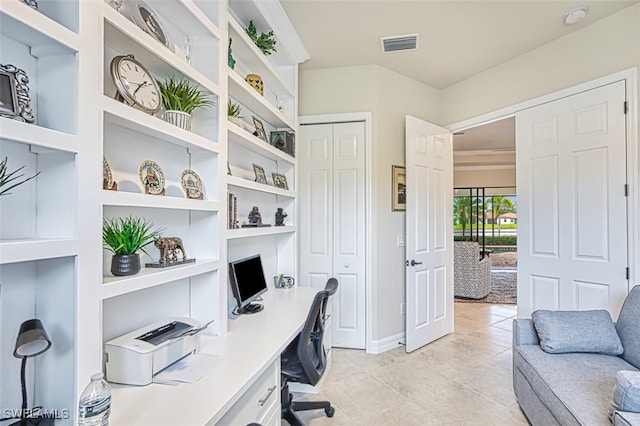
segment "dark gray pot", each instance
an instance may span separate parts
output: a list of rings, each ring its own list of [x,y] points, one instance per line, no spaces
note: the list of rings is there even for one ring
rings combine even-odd
[[[112,258],[111,269],[111,273],[115,276],[125,276],[134,275],[138,273],[141,269],[141,264],[140,255],[136,253],[137,254],[123,255],[114,255]]]

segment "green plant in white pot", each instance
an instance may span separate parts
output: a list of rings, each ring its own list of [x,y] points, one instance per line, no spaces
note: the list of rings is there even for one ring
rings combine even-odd
[[[227,106],[228,120],[241,127],[242,127],[242,117],[240,116],[241,108],[239,104],[229,99]]]
[[[153,230],[153,224],[144,219],[130,216],[126,218],[103,219],[103,239],[104,247],[113,253],[111,265],[111,273],[116,276],[136,275],[141,269],[141,264],[139,251],[149,254],[145,251],[144,247],[154,242],[155,239],[160,237],[162,230]]]
[[[191,130],[191,114],[195,109],[207,107],[215,105],[215,102],[200,90],[198,85],[184,78],[171,77],[162,82],[158,80],[158,85],[162,94],[165,111],[163,116],[165,120],[186,130]]]

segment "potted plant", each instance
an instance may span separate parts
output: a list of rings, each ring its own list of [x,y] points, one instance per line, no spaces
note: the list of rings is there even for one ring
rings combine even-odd
[[[6,156],[5,159],[0,162],[0,196],[10,194],[10,190],[38,176],[40,172],[39,172],[32,176],[24,179],[24,180],[13,183],[11,186],[7,187],[6,186],[15,181],[21,178],[25,174],[15,175],[19,172],[26,166],[23,166],[13,171],[9,172],[7,165],[8,159]]]
[[[148,254],[143,248],[154,242],[155,239],[160,237],[162,230],[152,230],[153,224],[142,218],[130,217],[124,218],[103,219],[103,239],[104,247],[113,253],[111,265],[111,273],[116,276],[136,275],[141,269],[140,255],[138,251]]]
[[[273,52],[276,52],[275,46],[276,42],[273,36],[273,30],[266,33],[257,34],[257,30],[251,19],[248,26],[246,29],[247,34],[256,45],[265,55],[269,55]]]
[[[191,114],[196,109],[215,105],[214,101],[210,100],[207,95],[201,92],[198,85],[184,78],[171,77],[163,82],[158,81],[158,85],[162,94],[165,110],[163,118],[167,121],[186,130],[191,130]]]
[[[228,101],[227,109],[228,117],[229,121],[230,121],[239,126],[242,127],[242,122],[240,114],[241,110],[241,108],[239,104],[234,102],[230,99]]]

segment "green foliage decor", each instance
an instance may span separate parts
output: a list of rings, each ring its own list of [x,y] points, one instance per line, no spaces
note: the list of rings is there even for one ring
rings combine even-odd
[[[251,39],[256,45],[265,55],[269,55],[273,52],[277,51],[275,48],[276,42],[273,36],[273,30],[266,33],[257,34],[257,30],[252,20],[251,20],[248,27],[246,28],[246,32]]]
[[[496,245],[513,246],[517,246],[517,235],[513,235],[491,236],[487,235],[485,238],[485,245],[488,246]],[[454,236],[454,241],[469,241],[471,238],[467,236]],[[479,238],[479,243],[482,244],[482,237]]]
[[[239,104],[237,103],[232,102],[230,98],[228,101],[227,108],[228,116],[231,116],[241,118],[240,115],[241,109]]]
[[[191,114],[195,109],[215,105],[215,103],[199,90],[199,86],[185,79],[175,77],[171,77],[163,82],[157,81],[162,95],[164,104],[166,110],[173,110],[180,111]]]
[[[5,195],[11,195],[10,190],[34,178],[40,174],[39,172],[32,176],[24,179],[24,180],[13,183],[12,185],[6,188],[4,187],[15,181],[20,179],[24,174],[16,175],[26,166],[23,166],[15,170],[10,172],[7,166],[8,159],[6,156],[5,159],[0,162],[0,196]]]
[[[115,255],[130,255],[140,251],[148,254],[143,248],[152,243],[155,239],[160,237],[162,230],[152,230],[153,224],[141,218],[130,217],[124,218],[103,219],[103,239],[104,247],[110,251]]]

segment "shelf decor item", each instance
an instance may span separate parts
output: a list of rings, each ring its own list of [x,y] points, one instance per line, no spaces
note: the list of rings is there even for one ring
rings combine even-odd
[[[274,131],[270,133],[270,144],[295,158],[295,138],[294,133],[285,131]]]
[[[114,180],[110,166],[105,156],[103,156],[103,190],[110,190],[117,191],[117,184]]]
[[[283,211],[283,208],[277,208],[277,210],[275,214],[275,226],[284,226],[284,219],[288,216],[286,212]]]
[[[272,225],[268,224],[263,224],[262,221],[261,214],[258,207],[254,206],[250,212],[248,216],[249,223],[244,223],[243,222],[242,227],[268,227]]]
[[[132,54],[115,56],[112,60],[110,66],[110,73],[117,90],[115,99],[149,114],[154,114],[162,107],[162,99],[160,94],[160,90],[156,81],[142,63],[136,60]]]
[[[261,120],[260,120],[254,116],[252,116],[253,121],[254,123],[256,136],[266,142],[268,142],[264,126]]]
[[[230,36],[229,40],[228,49],[228,66],[232,69],[234,69],[235,65],[236,62],[234,58],[233,58],[231,45],[232,43],[232,39]]]
[[[289,189],[287,183],[286,176],[283,174],[272,172],[273,183],[275,187],[280,188],[287,190]]]
[[[214,101],[210,100],[207,95],[200,91],[198,85],[184,78],[172,76],[163,82],[157,81],[164,103],[165,110],[163,116],[164,120],[186,130],[191,130],[191,114],[195,109],[207,107],[215,105]]]
[[[260,75],[256,74],[247,74],[245,78],[245,81],[252,87],[261,95],[264,95],[264,84],[262,79]]]
[[[202,181],[198,174],[194,171],[190,169],[186,169],[181,173],[180,182],[181,180],[181,185],[186,194],[186,197],[190,199],[196,199],[203,200],[203,186]]]
[[[246,33],[256,45],[265,55],[269,55],[273,52],[276,52],[275,46],[276,42],[273,36],[273,30],[266,33],[262,32],[259,36],[257,30],[252,20],[250,20],[249,25],[246,29]]]
[[[140,256],[139,251],[148,254],[144,248],[148,245],[154,242],[155,239],[160,238],[162,230],[153,230],[153,224],[142,218],[140,218],[130,216],[126,218],[103,219],[103,239],[104,247],[113,253],[110,271],[114,276],[125,276],[137,274],[141,268]]]
[[[151,160],[143,160],[139,166],[139,178],[145,189],[145,194],[156,195],[165,195],[165,178],[162,170],[158,164]]]
[[[153,245],[160,250],[160,257],[158,262],[146,263],[145,266],[155,268],[161,268],[180,265],[189,263],[193,263],[197,260],[194,258],[187,258],[186,252],[181,238],[177,237],[167,237],[163,238],[156,238]],[[181,258],[177,257],[180,252]]]
[[[14,188],[25,183],[30,180],[38,176],[41,172],[38,172],[34,175],[23,180],[12,184],[11,186],[7,187],[6,186],[15,181],[21,178],[25,174],[21,174],[15,177],[15,174],[21,171],[25,166],[21,166],[21,167],[13,171],[9,172],[7,166],[8,159],[6,156],[4,160],[0,161],[0,196],[12,194],[9,191]]]
[[[36,10],[38,10],[38,5],[36,0],[21,0],[21,2]]]
[[[259,165],[254,163],[253,168],[255,176],[255,182],[261,183],[264,184],[268,184],[264,168],[263,167]]]
[[[136,0],[114,0],[113,6],[123,15],[130,20],[146,33],[150,35],[168,49],[175,53],[175,48],[156,14],[152,8],[142,1]]]
[[[242,117],[240,116],[241,108],[239,103],[233,102],[230,98],[228,101],[227,108],[228,120],[241,127],[243,127]]]
[[[31,123],[35,123],[35,117],[32,110],[28,84],[29,80],[25,71],[10,64],[0,64],[0,117],[8,118],[24,122]]]

